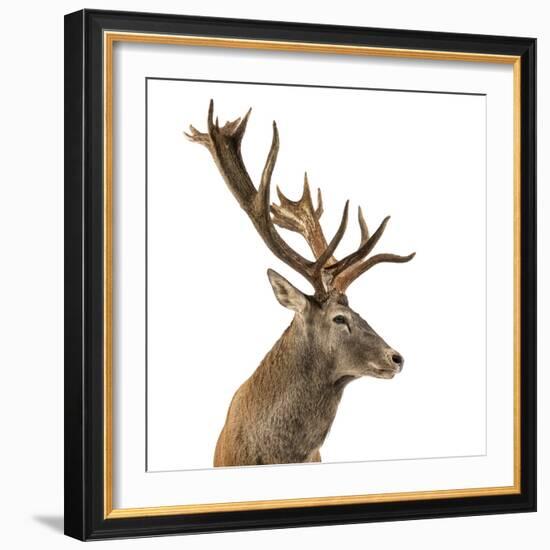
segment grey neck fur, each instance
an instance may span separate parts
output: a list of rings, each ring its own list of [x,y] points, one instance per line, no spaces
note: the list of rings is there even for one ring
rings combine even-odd
[[[255,458],[262,463],[284,463],[305,462],[322,445],[334,419],[342,393],[343,385],[334,383],[331,358],[319,354],[319,347],[314,345],[312,331],[302,319],[296,317],[267,355],[249,380],[250,388],[249,397],[261,406],[250,407],[250,412],[254,413],[254,429],[249,435],[251,445],[259,455]]]

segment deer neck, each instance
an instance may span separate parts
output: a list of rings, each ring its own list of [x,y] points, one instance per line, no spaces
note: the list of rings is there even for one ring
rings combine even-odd
[[[341,389],[336,388],[330,378],[331,369],[330,358],[325,357],[316,349],[305,325],[298,318],[294,320],[264,359],[252,378],[254,392],[258,405],[262,410],[262,427],[269,436],[272,441],[280,441],[281,448],[273,451],[281,455],[279,459],[284,462],[300,462],[321,446],[333,422],[342,393]],[[282,432],[280,438],[276,437],[278,429]]]

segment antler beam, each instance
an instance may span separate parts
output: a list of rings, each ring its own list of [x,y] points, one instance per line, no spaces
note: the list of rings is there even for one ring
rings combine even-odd
[[[325,262],[332,256],[344,233],[347,220],[348,205],[346,204],[339,230],[316,261],[310,261],[291,248],[281,237],[275,228],[270,212],[270,189],[271,179],[279,148],[279,138],[276,123],[273,121],[273,134],[272,143],[265,164],[258,189],[255,188],[243,162],[241,151],[241,143],[251,110],[243,118],[228,122],[221,128],[217,118],[214,123],[214,103],[211,99],[208,112],[208,133],[201,132],[191,125],[190,132],[185,134],[189,139],[206,147],[230,190],[250,219],[261,237],[269,248],[277,257],[306,278],[314,286],[316,296],[324,296],[330,290],[324,282],[322,274]]]

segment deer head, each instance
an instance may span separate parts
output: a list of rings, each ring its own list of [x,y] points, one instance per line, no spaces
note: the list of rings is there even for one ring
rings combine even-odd
[[[362,376],[368,376],[389,379],[402,370],[404,361],[403,357],[386,343],[369,325],[366,321],[349,306],[347,298],[344,294],[333,293],[321,302],[312,297],[305,295],[279,274],[270,269],[268,275],[276,297],[280,304],[296,312],[292,327],[299,334],[302,345],[311,356],[312,363],[324,370],[317,379],[325,380],[328,375],[330,383],[341,389],[349,382]]]
[[[352,379],[366,375],[381,378],[391,378],[402,369],[404,361],[402,356],[388,345],[369,325],[363,318],[349,307],[346,290],[353,281],[372,267],[383,262],[401,263],[410,261],[415,254],[404,256],[386,253],[369,256],[385,230],[389,217],[385,218],[375,232],[370,234],[360,206],[358,212],[358,221],[361,232],[361,240],[356,250],[339,260],[333,256],[346,230],[348,219],[349,200],[345,205],[338,229],[330,241],[326,240],[320,222],[323,209],[322,192],[318,190],[317,207],[313,205],[307,174],[305,175],[302,198],[297,201],[290,200],[277,188],[279,204],[271,204],[270,193],[271,179],[279,148],[277,124],[273,121],[273,137],[258,189],[253,184],[245,166],[241,153],[241,145],[251,110],[243,117],[220,126],[211,100],[208,113],[208,129],[205,134],[190,126],[189,140],[206,146],[230,190],[251,221],[260,236],[274,255],[300,274],[312,285],[314,292],[310,295],[303,293],[275,271],[268,269],[268,276],[277,300],[295,313],[293,324],[307,342],[307,349],[312,350],[319,363],[332,365],[331,377],[337,385],[342,386]],[[299,233],[310,247],[315,259],[309,260],[293,249],[282,238],[274,225]]]

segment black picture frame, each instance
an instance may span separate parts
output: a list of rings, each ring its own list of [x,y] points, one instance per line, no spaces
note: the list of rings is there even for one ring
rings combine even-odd
[[[273,528],[536,511],[536,110],[536,39],[369,28],[142,13],[83,10],[65,16],[65,534],[81,540]],[[452,52],[513,55],[521,58],[521,189],[521,265],[521,335],[520,356],[521,490],[518,494],[308,507],[127,518],[104,518],[104,443],[103,430],[104,398],[103,369],[104,299],[103,118],[103,30],[315,43]]]

